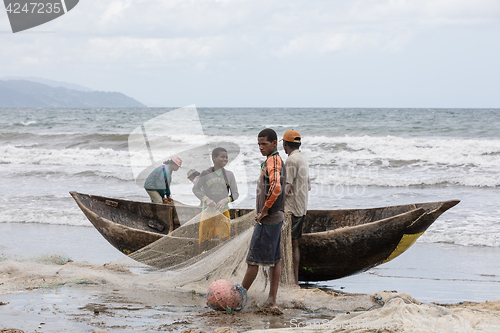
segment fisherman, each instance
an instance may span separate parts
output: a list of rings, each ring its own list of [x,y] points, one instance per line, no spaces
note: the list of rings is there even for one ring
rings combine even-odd
[[[198,179],[194,184],[192,191],[203,203],[203,211],[210,209],[219,211],[229,219],[229,208],[228,203],[232,202],[238,199],[239,195],[237,186],[234,175],[232,172],[224,168],[228,161],[228,155],[226,149],[219,146],[212,151],[212,159],[214,166],[202,171]]]
[[[308,193],[311,189],[309,177],[309,168],[306,160],[299,149],[301,145],[301,138],[300,133],[292,129],[285,132],[282,139],[285,152],[288,156],[285,165],[287,175],[285,193],[286,193],[285,204],[285,210],[291,217],[292,227],[291,231],[292,243],[292,253],[295,282],[296,286],[299,287],[298,279],[300,258],[300,253],[298,244],[298,240],[302,237],[302,231],[307,209],[308,197]]]
[[[209,219],[214,215],[210,212],[219,212],[229,219],[230,217],[228,204],[238,199],[239,195],[235,178],[232,172],[224,168],[228,161],[227,149],[220,147],[216,147],[212,152],[213,167],[208,168],[201,173],[198,180],[194,184],[192,191],[202,202],[202,214],[200,219],[199,234],[199,243],[209,240],[217,236],[221,239],[229,237],[231,224],[227,221]]]
[[[256,197],[256,222],[249,248],[248,254],[246,259],[247,263],[247,270],[242,282],[242,286],[248,290],[257,276],[259,265],[264,266],[270,266],[270,289],[268,298],[264,306],[267,307],[276,307],[276,300],[281,272],[281,259],[280,248],[281,228],[284,218],[284,210],[286,175],[286,170],[283,166],[283,162],[277,150],[277,133],[272,129],[267,128],[261,131],[258,135],[258,143],[261,154],[267,158],[261,165],[261,171],[258,181]]]
[[[199,178],[200,172],[194,169],[190,169],[187,173],[187,178],[194,184]]]
[[[166,198],[166,202],[173,203],[171,196],[170,186],[172,179],[172,172],[176,171],[182,166],[182,161],[179,157],[175,156],[171,159],[166,161],[161,165],[153,170],[147,178],[144,184],[144,188],[149,195],[153,203],[163,203],[163,198],[167,197]]]

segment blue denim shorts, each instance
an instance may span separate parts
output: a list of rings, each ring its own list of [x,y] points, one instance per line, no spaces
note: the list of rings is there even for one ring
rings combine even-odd
[[[280,247],[281,229],[282,223],[281,221],[280,223],[271,225],[261,224],[263,225],[257,224],[255,225],[246,261],[248,264],[253,265],[274,266],[281,258]]]

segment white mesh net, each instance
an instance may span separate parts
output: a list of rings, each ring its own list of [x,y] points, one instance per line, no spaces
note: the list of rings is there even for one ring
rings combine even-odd
[[[210,284],[215,280],[226,279],[236,283],[241,283],[247,268],[246,257],[255,222],[255,211],[232,220],[217,212],[205,212],[198,215],[176,230],[153,243],[133,253],[129,257],[140,262],[163,270],[169,286],[187,288],[201,292],[205,292]],[[281,239],[282,270],[281,283],[286,285],[294,282],[293,276],[289,219],[287,218],[283,223]],[[253,284],[251,289],[264,291],[268,285],[268,275],[265,268],[261,268],[257,277]]]

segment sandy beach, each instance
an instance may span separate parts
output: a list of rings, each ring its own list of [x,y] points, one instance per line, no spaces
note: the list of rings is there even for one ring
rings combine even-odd
[[[280,313],[260,309],[267,293],[257,288],[249,290],[247,306],[241,311],[225,314],[206,308],[204,288],[192,289],[188,287],[173,288],[168,285],[165,272],[151,270],[130,260],[111,247],[93,228],[69,226],[33,225],[27,224],[14,227],[0,226],[7,239],[23,239],[19,234],[27,235],[25,243],[16,244],[17,256],[10,253],[11,245],[7,242],[2,245],[2,260],[0,264],[0,329],[15,328],[27,332],[91,332],[103,330],[109,332],[140,332],[171,331],[212,332],[218,328],[228,327],[240,332],[255,330],[285,330],[339,331],[334,324],[342,319],[352,323],[356,315],[363,323],[393,325],[393,329],[385,332],[415,332],[409,328],[402,331],[396,326],[412,323],[427,327],[419,332],[444,332],[442,322],[439,330],[432,330],[435,318],[447,318],[449,332],[499,332],[500,304],[497,298],[481,301],[488,293],[482,290],[490,289],[489,295],[496,297],[498,279],[495,273],[481,281],[466,275],[466,267],[461,271],[443,264],[450,256],[463,255],[458,250],[433,244],[416,244],[412,250],[392,262],[368,272],[329,282],[334,285],[316,284],[304,284],[300,290],[282,286],[278,298]],[[493,262],[497,262],[485,248],[469,255]],[[343,331],[378,332],[370,327],[360,330],[352,325]],[[461,296],[461,301],[454,304],[446,301]],[[442,259],[427,260],[431,252]],[[420,318],[413,315],[423,311],[428,315]],[[38,242],[34,234],[44,238]],[[50,254],[49,248],[60,255]],[[404,301],[396,306],[394,300]],[[57,244],[57,238],[66,240]]]
[[[59,262],[54,258],[54,262],[39,263],[4,260],[0,264],[0,329],[15,328],[27,332],[92,332],[97,331],[120,332],[144,332],[163,331],[180,332],[191,329],[195,332],[213,332],[216,328],[229,327],[239,332],[274,329],[272,332],[288,331],[292,328],[298,330],[327,331],[380,332],[371,326],[381,324],[394,327],[383,332],[415,332],[414,327],[420,325],[418,332],[500,332],[500,302],[468,302],[451,305],[421,303],[407,294],[381,291],[372,295],[342,293],[329,290],[281,288],[279,295],[280,313],[261,309],[264,293],[250,290],[248,304],[242,311],[225,314],[208,309],[205,304],[205,294],[192,290],[180,289],[162,290],[161,283],[155,283],[155,274],[135,273],[122,264],[91,264],[87,262]],[[360,322],[369,328],[358,330]],[[336,320],[337,325],[345,324],[343,329],[333,326]],[[407,329],[400,330],[401,325],[408,325]],[[349,328],[346,324],[359,323]]]

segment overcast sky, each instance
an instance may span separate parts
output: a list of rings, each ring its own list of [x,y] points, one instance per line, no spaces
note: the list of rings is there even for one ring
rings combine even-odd
[[[421,107],[500,107],[500,0],[307,0],[301,1],[287,0],[201,0],[197,1],[147,0],[82,0],[74,9],[58,19],[22,33],[12,34],[4,6],[0,8],[0,76],[32,76],[79,84],[97,90],[122,92],[149,106],[182,106],[195,104],[199,107]]]

